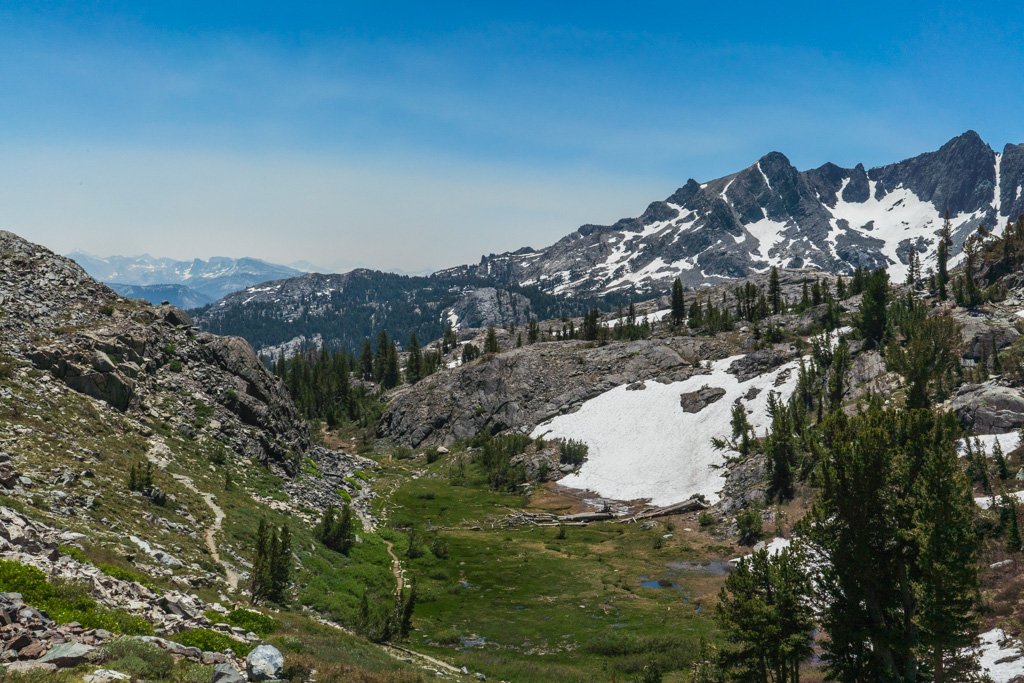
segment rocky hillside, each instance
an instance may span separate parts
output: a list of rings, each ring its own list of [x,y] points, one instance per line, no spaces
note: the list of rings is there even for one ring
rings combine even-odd
[[[200,332],[182,309],[125,299],[92,280],[79,265],[7,232],[0,232],[0,577],[3,632],[0,663],[19,662],[15,668],[51,671],[137,656],[156,657],[162,649],[181,661],[158,680],[209,680],[217,666],[219,681],[266,680],[281,672],[281,652],[270,658],[273,671],[258,674],[269,650],[254,647],[270,635],[304,632],[302,643],[341,655],[356,638],[303,616],[249,616],[248,580],[255,558],[256,527],[263,518],[276,529],[289,525],[296,562],[286,598],[292,606],[313,605],[319,618],[354,624],[361,595],[368,593],[390,605],[396,585],[384,541],[374,534],[369,482],[374,462],[315,444],[282,384],[268,372],[245,340]],[[314,542],[313,527],[328,505],[339,507],[349,499],[364,525],[358,548],[345,558]],[[114,644],[118,635],[141,637],[139,645]],[[370,653],[366,663],[392,662],[387,655]],[[354,572],[354,577],[341,581],[342,572]]]
[[[333,349],[348,349],[358,353],[366,337],[373,338],[383,329],[403,346],[414,332],[421,341],[440,337],[449,323],[458,328],[475,328],[489,325],[526,324],[531,316],[545,318],[580,314],[595,301],[586,298],[574,300],[548,295],[536,288],[509,286],[500,287],[476,277],[452,276],[413,277],[362,269],[339,275],[310,274],[261,284],[227,296],[197,313],[196,322],[204,329],[219,334],[230,334],[245,337],[260,354],[273,358],[290,353],[304,345],[326,344]]]
[[[905,275],[911,249],[918,250],[923,263],[934,262],[938,234],[947,210],[952,222],[955,250],[981,223],[997,231],[1024,212],[1024,146],[1008,144],[998,154],[971,130],[933,152],[877,168],[842,168],[831,163],[801,172],[780,152],[772,152],[742,171],[704,183],[691,179],[668,198],[653,203],[637,218],[625,218],[611,225],[585,225],[548,248],[485,256],[479,264],[452,269],[446,272],[471,274],[509,284],[536,285],[549,292],[575,295],[624,291],[633,288],[664,291],[676,276],[693,288],[724,278],[742,277],[770,266],[811,267],[834,274],[851,272],[854,267],[887,268],[897,281]]]
[[[614,388],[653,380],[667,385],[706,372],[701,363],[754,350],[755,341],[748,326],[737,336],[674,336],[664,323],[655,322],[655,338],[610,343],[604,346],[578,340],[527,345],[515,349],[516,336],[499,329],[498,334],[504,351],[464,366],[453,360],[450,367],[414,385],[403,385],[389,394],[389,405],[378,429],[378,435],[408,446],[449,445],[456,440],[468,438],[482,430],[528,432],[541,423],[557,415],[575,411],[582,403]],[[827,275],[811,269],[780,270],[781,295],[793,301],[799,300],[804,285]],[[758,367],[768,371],[796,353],[786,345],[775,352],[763,353],[736,367],[747,376]],[[638,304],[638,318],[663,321],[669,301],[664,297]],[[708,289],[706,296],[716,302],[728,291],[747,283],[766,289],[769,276],[760,274],[742,281]],[[806,331],[822,310],[813,308],[803,317],[786,316],[778,322]],[[459,338],[480,348],[483,344],[482,330],[468,330]],[[559,319],[540,322],[540,329],[553,332],[564,325]],[[609,328],[616,323],[616,314],[603,315],[601,324]],[[573,324],[579,329],[583,318],[573,318]]]

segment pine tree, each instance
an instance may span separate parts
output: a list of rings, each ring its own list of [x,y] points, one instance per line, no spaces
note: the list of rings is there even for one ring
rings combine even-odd
[[[252,600],[255,604],[266,597],[269,586],[269,546],[268,527],[265,518],[261,517],[259,523],[254,550],[253,566],[250,575],[250,592]]]
[[[381,386],[385,389],[390,389],[395,387],[401,382],[401,377],[397,347],[394,342],[391,342],[386,349],[383,373],[381,380]]]
[[[672,324],[676,326],[681,325],[685,318],[686,311],[683,287],[679,278],[676,278],[672,284],[671,295],[671,314]]]
[[[408,357],[406,364],[406,379],[409,384],[414,384],[424,377],[423,366],[423,357],[415,332],[411,336],[409,344]]]
[[[848,344],[845,337],[841,337],[833,354],[832,362],[830,366],[827,389],[830,412],[840,409],[846,385],[845,377],[851,366],[851,360]]]
[[[999,441],[996,437],[993,449],[993,455],[997,468],[998,477],[1002,480],[1008,479],[1010,475],[1006,460]]]
[[[1016,497],[1007,495],[1004,490],[1000,497],[1000,518],[1003,536],[1006,540],[1006,547],[1008,552],[1015,553],[1020,552],[1022,545],[1022,541],[1019,526],[1018,507]]]
[[[522,334],[521,332],[517,334],[516,348],[522,348],[523,345]]]
[[[268,595],[273,601],[282,604],[287,603],[287,591],[291,581],[293,560],[291,546],[291,536],[289,526],[286,524],[281,527],[279,536],[276,532],[272,533],[270,546],[271,550],[269,572],[269,580],[270,588]]]
[[[129,477],[129,490],[134,492],[139,490],[139,484],[137,468],[135,464],[133,463],[130,468]]]
[[[479,357],[481,353],[479,349],[474,345],[470,343],[465,343],[462,348],[461,360],[462,364],[468,364]]]
[[[773,265],[770,271],[768,294],[768,299],[771,306],[772,315],[777,315],[782,311],[781,286],[777,267]]]
[[[900,326],[904,336],[904,344],[891,343],[886,350],[886,362],[889,367],[902,375],[909,382],[906,403],[908,408],[927,408],[930,404],[930,386],[959,362],[961,342],[959,325],[952,316],[942,315],[924,317],[918,312],[912,312],[903,318]],[[866,293],[864,301],[869,297]]]
[[[495,328],[490,325],[487,329],[483,353],[488,354],[500,352],[500,349],[496,334]]]
[[[881,342],[886,329],[887,316],[888,278],[885,270],[879,269],[866,278],[864,293],[859,309],[858,326],[869,347],[873,347]]]
[[[841,275],[837,277],[835,291],[836,289],[836,299],[842,300],[846,298],[846,288],[844,279]]]
[[[953,246],[951,232],[951,223],[948,209],[945,213],[943,226],[940,233],[940,237],[937,254],[937,285],[939,298],[944,301],[947,297],[947,292],[946,288],[948,281],[948,251]]]
[[[980,587],[976,537],[973,526],[974,504],[969,484],[958,466],[955,439],[959,429],[956,417],[948,414],[937,419],[916,488],[914,521],[919,538],[920,548],[917,564],[920,574],[915,586],[918,599],[917,616],[921,645],[930,664],[934,683],[968,680],[966,674],[977,670],[976,658],[968,654],[977,625],[974,609]]]
[[[727,639],[736,648],[722,653],[722,658],[728,670],[739,680],[763,683],[799,683],[799,665],[810,656],[813,650],[810,635],[814,627],[814,617],[809,600],[811,585],[796,555],[788,548],[773,557],[764,550],[742,559],[727,579],[721,592],[716,617]]]
[[[540,327],[535,317],[531,317],[528,326],[527,343],[532,345],[538,342],[540,338]]]
[[[386,331],[382,330],[377,337],[377,348],[373,360],[373,380],[379,383],[382,383],[387,367],[389,349],[391,346]]]
[[[797,458],[796,443],[793,433],[794,427],[791,413],[787,406],[778,400],[774,393],[769,396],[768,403],[769,414],[772,418],[771,432],[764,441],[763,446],[769,472],[769,492],[781,501],[792,499],[795,483],[795,471]]]
[[[970,641],[967,621],[976,603],[971,491],[958,469],[955,453],[959,427],[955,415],[939,415],[927,410],[884,410],[880,400],[872,401],[866,412],[851,419],[839,411],[824,419],[817,442],[821,491],[811,514],[799,526],[799,533],[823,561],[815,564],[814,580],[823,608],[820,621],[828,636],[825,655],[828,679],[849,683],[865,681],[913,681],[933,666],[936,650],[950,671],[971,669],[970,657],[958,658],[955,653],[967,654]],[[936,564],[950,562],[949,571],[937,571]]]

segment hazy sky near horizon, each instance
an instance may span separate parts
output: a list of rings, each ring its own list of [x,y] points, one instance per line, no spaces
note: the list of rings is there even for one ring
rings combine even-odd
[[[148,253],[182,259],[248,255],[283,263],[305,259],[328,269],[353,264],[418,271],[477,261],[481,254],[550,244],[584,223],[610,223],[670,194],[690,177],[705,181],[746,167],[771,150],[783,151],[801,170],[826,163],[880,165],[932,150],[970,128],[995,147],[1024,141],[1024,12],[1019,3],[886,2],[822,3],[518,2],[504,9],[496,3],[28,2],[0,2],[0,226],[64,254],[76,248],[100,255]]]

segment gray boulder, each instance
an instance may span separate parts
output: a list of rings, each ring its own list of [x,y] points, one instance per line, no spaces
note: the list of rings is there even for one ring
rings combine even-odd
[[[40,663],[49,663],[61,668],[67,668],[76,666],[88,660],[90,656],[97,648],[80,643],[67,642],[54,646],[49,652],[38,660]]]
[[[680,394],[680,404],[684,412],[691,413],[698,413],[709,405],[719,400],[726,394],[726,390],[721,388],[705,386],[696,391],[684,393]]]
[[[285,662],[282,653],[273,646],[264,644],[257,647],[246,656],[246,668],[251,681],[264,681],[277,680]]]
[[[229,663],[223,662],[215,666],[212,678],[210,683],[247,683],[247,678]]]
[[[980,434],[1004,433],[1024,426],[1024,397],[1019,390],[988,382],[983,384],[963,385],[950,403],[950,409],[958,415],[966,427]]]

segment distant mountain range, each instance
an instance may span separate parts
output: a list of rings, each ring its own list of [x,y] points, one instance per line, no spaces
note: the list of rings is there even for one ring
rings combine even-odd
[[[181,284],[133,285],[121,283],[108,282],[104,283],[118,294],[125,297],[145,299],[151,303],[158,305],[165,301],[186,310],[202,307],[213,302],[214,299]]]
[[[77,250],[65,256],[76,261],[91,276],[100,282],[137,286],[160,285],[184,285],[207,298],[207,302],[216,300],[228,294],[262,282],[300,276],[304,271],[292,267],[271,263],[255,258],[242,258],[214,257],[208,260],[179,261],[168,258],[156,258],[147,254],[133,257],[116,256],[100,257]]]
[[[971,130],[933,151],[901,162],[866,170],[861,164],[849,170],[829,163],[812,170],[798,171],[783,154],[773,151],[742,171],[703,183],[692,179],[663,201],[652,202],[638,218],[625,218],[610,226],[586,225],[544,250],[526,249],[483,257],[479,264],[448,269],[447,274],[473,275],[506,284],[533,285],[551,293],[573,295],[630,291],[663,291],[676,276],[692,287],[763,271],[771,266],[812,267],[835,274],[851,272],[855,267],[887,268],[895,279],[905,276],[910,250],[918,250],[924,264],[933,262],[944,214],[949,211],[957,256],[963,239],[983,224],[998,234],[1007,222],[1024,213],[1024,145],[1008,145],[998,154]]]
[[[414,332],[423,344],[441,337],[448,322],[460,328],[527,324],[533,315],[540,319],[582,314],[592,306],[615,300],[614,295],[602,302],[585,297],[573,298],[548,294],[535,287],[500,286],[474,276],[454,275],[408,276],[365,269],[358,269],[342,274],[306,274],[298,277],[262,283],[228,295],[196,314],[195,322],[204,329],[217,334],[242,336],[262,355],[274,358],[317,340],[335,349],[344,348],[358,353],[366,337],[374,338],[382,329],[404,346]]]

